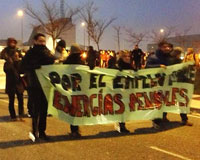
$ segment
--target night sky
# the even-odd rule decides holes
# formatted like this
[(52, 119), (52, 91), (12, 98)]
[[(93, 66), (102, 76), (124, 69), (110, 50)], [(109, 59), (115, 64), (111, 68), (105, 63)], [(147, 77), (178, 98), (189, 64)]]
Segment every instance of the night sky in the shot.
[[(113, 17), (117, 17), (117, 19), (112, 25), (120, 25), (129, 28), (133, 28), (135, 32), (141, 32), (150, 31), (154, 29), (159, 31), (160, 28), (164, 28), (164, 26), (177, 26), (177, 29), (183, 30), (185, 28), (192, 27), (190, 34), (200, 33), (200, 0), (94, 0), (94, 1), (99, 9), (97, 16), (106, 18)], [(1, 0), (0, 7), (0, 39), (5, 39), (12, 36), (18, 39), (21, 37), (20, 26), (21, 23), (19, 18), (16, 14), (18, 9), (23, 9), (24, 5), (23, 0)], [(105, 33), (100, 45), (103, 49), (116, 49), (116, 43), (114, 40), (114, 32), (111, 26)], [(31, 25), (32, 21), (26, 14), (24, 20), (24, 38), (26, 41), (29, 37), (32, 29)], [(83, 28), (80, 27), (80, 19), (75, 22), (77, 25), (77, 43), (83, 43)], [(87, 0), (66, 0), (69, 4), (73, 6), (83, 4)], [(123, 40), (121, 40), (121, 47), (130, 49), (130, 44)], [(40, 8), (40, 0), (31, 0), (34, 7)], [(143, 49), (146, 49), (146, 41), (142, 46)], [(50, 2), (55, 0), (47, 0)]]

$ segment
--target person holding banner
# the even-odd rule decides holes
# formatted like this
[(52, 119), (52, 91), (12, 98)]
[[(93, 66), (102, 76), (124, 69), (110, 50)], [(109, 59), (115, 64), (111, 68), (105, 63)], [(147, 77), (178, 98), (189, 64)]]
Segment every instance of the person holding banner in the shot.
[[(66, 60), (62, 63), (65, 64), (72, 64), (70, 65), (77, 64), (84, 65), (84, 61), (81, 58), (81, 50), (78, 44), (73, 44), (70, 49), (70, 53)], [(81, 135), (79, 131), (79, 127), (78, 126), (70, 125), (71, 132), (71, 136), (75, 138), (77, 138), (81, 137)]]
[[(163, 41), (158, 44), (158, 49), (155, 54), (149, 57), (148, 56), (147, 63), (146, 67), (149, 68), (154, 68), (158, 67), (167, 68), (165, 67), (171, 65), (175, 64), (180, 63), (180, 59), (179, 61), (180, 55), (179, 51), (177, 51), (177, 48), (174, 52), (173, 49), (173, 45), (167, 42)], [(163, 114), (163, 119), (154, 119), (153, 122), (153, 126), (155, 129), (159, 129), (161, 126), (161, 122), (169, 122), (169, 120), (167, 118), (167, 114), (165, 111)], [(188, 122), (187, 114), (180, 114), (182, 119), (182, 124), (185, 125), (191, 126), (192, 124)]]
[[(155, 54), (152, 55), (147, 58), (147, 61), (146, 68), (155, 68), (157, 67), (166, 68), (166, 66), (170, 65), (169, 63), (170, 53), (173, 49), (173, 45), (165, 41), (163, 41), (158, 44), (158, 49)], [(156, 129), (160, 129), (161, 125), (162, 119), (154, 119), (153, 122), (153, 127)], [(169, 121), (168, 119), (164, 119), (164, 121)], [(164, 118), (166, 118), (165, 115)], [(164, 115), (166, 114), (165, 112)]]
[(31, 95), (33, 99), (32, 118), (32, 132), (29, 133), (29, 137), (34, 143), (36, 139), (37, 141), (38, 135), (38, 131), (39, 133), (39, 138), (43, 140), (49, 140), (49, 139), (45, 132), (46, 128), (46, 121), (47, 113), (48, 103), (45, 96), (40, 84), (40, 83), (35, 72), (35, 70), (40, 68), (42, 64), (43, 65), (46, 65), (53, 64), (55, 59), (46, 46), (46, 38), (44, 34), (39, 33), (34, 36), (34, 46), (27, 53), (22, 61), (22, 66), (24, 70), (27, 74), (28, 82), (30, 90), (30, 97)]
[[(181, 47), (176, 47), (176, 49), (175, 47), (171, 53), (170, 51), (169, 64), (170, 65), (172, 65), (182, 63), (182, 61), (180, 57), (181, 57), (181, 52), (182, 54), (183, 50)], [(184, 125), (191, 126), (194, 125), (190, 122), (188, 122), (188, 119), (187, 114), (181, 113), (180, 112), (181, 120), (182, 120), (181, 124)], [(163, 114), (163, 121), (165, 122), (169, 122), (169, 120), (167, 118), (167, 114), (165, 111)], [(182, 74), (179, 76), (182, 77)]]
[[(117, 63), (117, 67), (120, 71), (125, 70), (132, 70), (134, 69), (131, 64), (131, 55), (129, 51), (125, 50), (126, 51), (121, 51), (120, 53), (120, 57)], [(119, 125), (119, 132), (122, 133), (130, 133), (130, 132), (126, 127), (124, 122), (120, 122)], [(114, 66), (113, 69), (116, 69)]]

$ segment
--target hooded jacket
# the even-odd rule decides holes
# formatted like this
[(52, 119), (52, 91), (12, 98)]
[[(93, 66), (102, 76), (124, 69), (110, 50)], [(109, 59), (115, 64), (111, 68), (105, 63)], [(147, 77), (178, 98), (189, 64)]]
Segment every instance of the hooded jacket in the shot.
[(148, 57), (147, 60), (146, 68), (153, 68), (160, 67), (160, 65), (166, 65), (166, 66), (170, 65), (169, 62), (169, 58), (170, 56), (164, 54), (161, 50), (157, 50), (156, 53)]

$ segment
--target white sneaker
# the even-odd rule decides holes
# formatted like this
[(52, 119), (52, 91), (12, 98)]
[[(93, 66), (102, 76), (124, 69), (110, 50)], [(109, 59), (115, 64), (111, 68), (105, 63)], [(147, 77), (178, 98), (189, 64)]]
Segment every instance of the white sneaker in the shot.
[(34, 143), (36, 139), (36, 138), (34, 134), (31, 132), (29, 132), (29, 137)]
[(156, 129), (160, 129), (160, 126), (154, 122), (152, 122), (153, 128)]
[(119, 123), (115, 123), (114, 126), (115, 130), (116, 130), (120, 133), (121, 133)]

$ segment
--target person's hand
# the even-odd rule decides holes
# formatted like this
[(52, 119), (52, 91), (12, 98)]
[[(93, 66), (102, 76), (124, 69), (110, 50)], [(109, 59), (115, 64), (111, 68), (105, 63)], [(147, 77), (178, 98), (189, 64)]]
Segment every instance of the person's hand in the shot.
[(161, 63), (160, 67), (166, 69), (167, 68), (166, 65), (162, 65)]

